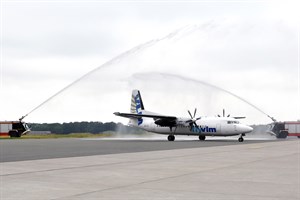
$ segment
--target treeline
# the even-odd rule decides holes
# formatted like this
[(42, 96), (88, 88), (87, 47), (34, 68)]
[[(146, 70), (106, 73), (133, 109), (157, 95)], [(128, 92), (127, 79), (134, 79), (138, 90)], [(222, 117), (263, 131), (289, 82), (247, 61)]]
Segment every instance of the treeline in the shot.
[(52, 133), (59, 134), (80, 133), (90, 133), (95, 134), (102, 133), (106, 131), (113, 131), (132, 132), (136, 131), (136, 129), (131, 127), (126, 126), (120, 123), (108, 122), (110, 123), (94, 122), (72, 122), (68, 123), (41, 123), (43, 124), (37, 123), (33, 123), (29, 124), (31, 130), (34, 131), (49, 131)]

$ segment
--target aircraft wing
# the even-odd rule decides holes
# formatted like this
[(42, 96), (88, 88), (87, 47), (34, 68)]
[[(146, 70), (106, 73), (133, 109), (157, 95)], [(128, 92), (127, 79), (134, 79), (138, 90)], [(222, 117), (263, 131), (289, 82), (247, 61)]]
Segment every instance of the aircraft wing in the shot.
[(177, 117), (173, 116), (158, 115), (146, 114), (141, 114), (125, 113), (116, 112), (114, 113), (117, 117), (118, 116), (129, 118), (134, 118), (138, 119), (144, 117), (156, 119), (161, 119), (173, 121), (177, 119)]

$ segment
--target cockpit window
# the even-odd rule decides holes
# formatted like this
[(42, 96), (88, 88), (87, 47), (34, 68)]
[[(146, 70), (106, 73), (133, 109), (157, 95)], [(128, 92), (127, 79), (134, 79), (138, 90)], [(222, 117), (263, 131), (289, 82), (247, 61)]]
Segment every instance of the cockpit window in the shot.
[(227, 124), (239, 124), (239, 121), (227, 121)]

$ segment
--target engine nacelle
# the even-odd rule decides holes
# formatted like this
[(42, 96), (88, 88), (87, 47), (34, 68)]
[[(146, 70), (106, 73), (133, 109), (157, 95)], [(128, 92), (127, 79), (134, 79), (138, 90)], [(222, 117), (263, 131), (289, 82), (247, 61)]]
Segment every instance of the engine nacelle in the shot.
[(155, 121), (154, 123), (160, 126), (165, 127), (173, 127), (177, 125), (176, 120), (171, 121), (166, 119), (162, 119), (161, 118), (153, 120)]

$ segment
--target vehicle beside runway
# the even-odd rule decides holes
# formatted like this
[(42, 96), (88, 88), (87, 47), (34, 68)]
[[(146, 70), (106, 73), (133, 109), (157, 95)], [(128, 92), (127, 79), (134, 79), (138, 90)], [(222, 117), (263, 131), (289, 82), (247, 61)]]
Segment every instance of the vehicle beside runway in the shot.
[(297, 136), (300, 140), (300, 121), (286, 121), (284, 122), (274, 122), (272, 125), (272, 127), (270, 133), (278, 138), (283, 138), (283, 139), (288, 137), (289, 136)]
[(25, 122), (19, 121), (0, 121), (0, 136), (20, 137), (30, 132), (30, 130), (28, 126)]

